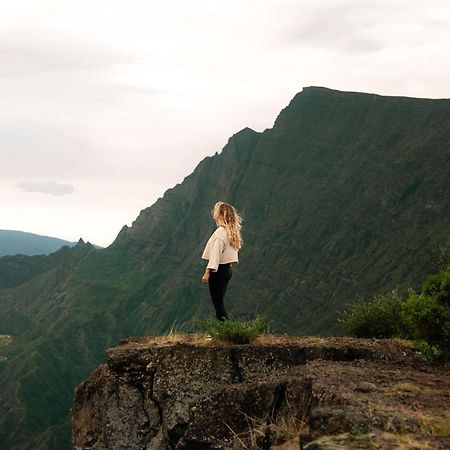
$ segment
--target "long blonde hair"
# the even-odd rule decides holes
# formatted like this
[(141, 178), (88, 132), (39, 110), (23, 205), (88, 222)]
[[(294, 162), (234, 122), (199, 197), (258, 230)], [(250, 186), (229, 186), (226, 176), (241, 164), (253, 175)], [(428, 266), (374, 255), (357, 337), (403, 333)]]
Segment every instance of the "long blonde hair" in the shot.
[(217, 207), (218, 211), (218, 216), (215, 220), (218, 225), (224, 227), (227, 233), (229, 240), (231, 246), (237, 250), (241, 248), (243, 244), (243, 239), (241, 234), (242, 222), (242, 218), (237, 212), (235, 208), (231, 205), (227, 203), (219, 201), (220, 202), (216, 202), (212, 211), (212, 215), (214, 216), (214, 212)]

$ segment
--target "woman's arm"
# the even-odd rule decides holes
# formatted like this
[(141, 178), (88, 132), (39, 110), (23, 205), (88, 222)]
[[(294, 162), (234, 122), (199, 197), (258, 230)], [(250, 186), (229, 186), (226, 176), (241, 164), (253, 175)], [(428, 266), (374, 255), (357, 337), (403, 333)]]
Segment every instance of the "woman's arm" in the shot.
[(219, 264), (221, 255), (225, 247), (225, 243), (221, 238), (216, 238), (213, 242), (210, 254), (210, 258), (204, 274), (202, 278), (202, 283), (206, 284), (208, 282), (211, 271), (216, 272), (218, 269)]
[(202, 282), (203, 284), (207, 284), (209, 280), (209, 276), (211, 271), (212, 270), (207, 268), (206, 267), (205, 272), (202, 278)]

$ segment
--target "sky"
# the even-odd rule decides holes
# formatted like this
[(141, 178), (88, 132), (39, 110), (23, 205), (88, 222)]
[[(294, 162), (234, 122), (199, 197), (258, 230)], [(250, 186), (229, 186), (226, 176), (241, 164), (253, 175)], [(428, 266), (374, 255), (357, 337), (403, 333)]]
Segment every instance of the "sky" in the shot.
[(130, 226), (142, 209), (151, 206), (166, 190), (183, 181), (204, 157), (220, 152), (231, 136), (247, 126), (259, 132), (271, 128), (278, 114), (304, 86), (321, 86), (342, 90), (428, 98), (450, 98), (450, 2), (446, 0), (191, 0), (55, 0), (0, 1), (0, 229), (20, 230), (75, 241), (80, 238), (102, 246), (110, 245), (124, 224)]

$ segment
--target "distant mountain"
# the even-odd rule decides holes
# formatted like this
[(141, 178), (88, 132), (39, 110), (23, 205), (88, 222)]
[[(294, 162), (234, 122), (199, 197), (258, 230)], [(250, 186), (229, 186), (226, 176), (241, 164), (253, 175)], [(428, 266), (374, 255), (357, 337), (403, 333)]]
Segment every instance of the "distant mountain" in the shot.
[(76, 242), (72, 242), (53, 237), (45, 236), (27, 232), (11, 230), (0, 230), (0, 256), (11, 255), (18, 255), (18, 254), (31, 256), (36, 255), (47, 255), (60, 249), (61, 247), (66, 246), (72, 247), (76, 245)]
[(215, 226), (209, 213), (216, 200), (232, 203), (244, 216), (244, 245), (240, 253), (240, 264), (235, 266), (225, 302), (231, 316), (247, 319), (260, 312), (273, 320), (274, 331), (295, 334), (336, 334), (338, 311), (357, 297), (381, 293), (397, 287), (401, 290), (418, 286), (427, 274), (434, 272), (433, 251), (450, 239), (450, 99), (439, 100), (390, 97), (312, 87), (303, 89), (278, 116), (273, 127), (261, 133), (246, 128), (231, 137), (221, 153), (203, 159), (189, 176), (140, 213), (130, 228), (125, 225), (112, 245), (100, 251), (82, 241), (73, 248), (64, 247), (48, 256), (7, 256), (0, 259), (0, 334), (12, 336), (12, 343), (0, 350), (0, 448), (62, 450), (70, 448), (70, 414), (74, 388), (104, 360), (104, 349), (117, 344), (125, 336), (161, 333), (175, 324), (191, 331), (193, 317), (206, 318), (212, 311), (208, 290), (200, 281), (206, 263), (201, 258), (202, 249)]
[(0, 256), (21, 254), (30, 256), (35, 255), (49, 254), (57, 250), (66, 245), (70, 247), (74, 246), (77, 242), (70, 242), (65, 240), (21, 231), (7, 230), (0, 230)]

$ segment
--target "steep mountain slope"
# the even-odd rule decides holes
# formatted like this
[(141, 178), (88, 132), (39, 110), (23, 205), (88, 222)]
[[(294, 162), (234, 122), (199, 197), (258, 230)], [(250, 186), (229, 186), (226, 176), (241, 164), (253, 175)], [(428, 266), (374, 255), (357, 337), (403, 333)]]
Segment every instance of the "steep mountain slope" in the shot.
[(49, 254), (58, 250), (65, 245), (74, 246), (75, 243), (52, 237), (38, 235), (36, 234), (12, 230), (0, 230), (0, 256), (21, 254), (30, 256), (35, 255), (40, 255)]
[(142, 294), (142, 301), (153, 296), (152, 302), (143, 302), (130, 320), (145, 329), (144, 321), (154, 320), (155, 306), (171, 311), (170, 320), (189, 320), (195, 310), (195, 298), (202, 293), (197, 285), (202, 262), (198, 260), (206, 237), (213, 227), (208, 216), (212, 203), (221, 198), (244, 211), (246, 244), (241, 253), (241, 264), (236, 270), (227, 301), (233, 314), (253, 314), (257, 310), (277, 318), (277, 324), (284, 331), (306, 333), (323, 333), (334, 331), (336, 309), (359, 294), (364, 295), (389, 289), (397, 285), (402, 289), (417, 285), (425, 274), (433, 270), (431, 250), (448, 237), (450, 201), (447, 190), (449, 185), (450, 126), (449, 101), (422, 100), (340, 92), (310, 87), (299, 93), (279, 116), (273, 128), (259, 135), (247, 129), (237, 134), (219, 156), (205, 159), (183, 183), (168, 191), (155, 205), (143, 211), (131, 228), (122, 230), (112, 247), (124, 248), (145, 262), (143, 268), (158, 267), (155, 277), (167, 274), (155, 297), (153, 285)]
[(208, 289), (199, 282), (206, 263), (199, 258), (207, 239), (215, 227), (209, 212), (216, 200), (233, 203), (244, 214), (244, 244), (227, 293), (226, 304), (231, 315), (245, 318), (261, 312), (272, 319), (278, 332), (331, 334), (336, 331), (336, 311), (359, 295), (369, 295), (395, 288), (416, 287), (433, 269), (432, 250), (448, 239), (450, 227), (450, 101), (391, 97), (334, 91), (322, 88), (304, 88), (279, 115), (272, 129), (259, 133), (247, 128), (232, 136), (221, 153), (204, 159), (188, 177), (139, 215), (130, 228), (125, 226), (110, 247), (100, 251), (83, 242), (59, 259), (49, 255), (32, 264), (25, 257), (0, 261), (0, 267), (28, 268), (27, 277), (9, 276), (0, 282), (0, 334), (12, 335), (14, 342), (1, 351), (7, 359), (0, 367), (0, 449), (70, 449), (69, 414), (74, 389), (103, 359), (103, 349), (130, 335), (147, 335), (167, 330), (175, 322), (189, 324), (193, 316), (206, 317), (211, 311)]

